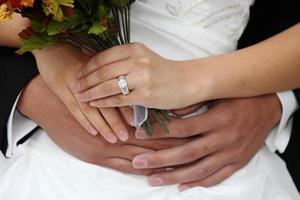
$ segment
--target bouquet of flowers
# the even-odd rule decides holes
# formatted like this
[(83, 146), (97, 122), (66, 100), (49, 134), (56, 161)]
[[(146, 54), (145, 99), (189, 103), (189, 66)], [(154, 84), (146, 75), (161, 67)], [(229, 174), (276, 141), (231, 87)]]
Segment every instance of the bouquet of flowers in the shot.
[[(42, 49), (51, 46), (63, 43), (68, 43), (80, 48), (85, 52), (95, 54), (102, 51), (117, 45), (125, 44), (130, 42), (130, 7), (134, 0), (36, 0), (0, 0), (0, 22), (11, 17), (14, 12), (20, 13), (24, 17), (28, 18), (31, 22), (31, 26), (21, 32), (19, 35), (21, 39), (21, 46), (18, 52), (20, 54), (37, 49)], [(160, 125), (163, 129), (165, 133), (169, 132), (165, 122), (170, 120), (169, 115), (165, 111), (153, 109), (149, 109), (149, 113)], [(152, 127), (149, 117), (146, 116), (143, 125), (150, 136), (152, 133)]]

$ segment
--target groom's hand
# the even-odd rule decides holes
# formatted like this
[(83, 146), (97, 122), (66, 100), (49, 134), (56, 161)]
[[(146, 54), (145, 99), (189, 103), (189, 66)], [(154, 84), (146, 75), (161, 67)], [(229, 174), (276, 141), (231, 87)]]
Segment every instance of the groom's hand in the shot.
[[(185, 119), (178, 119), (171, 121), (168, 125), (170, 131), (169, 135), (164, 135), (158, 125), (154, 125), (154, 134), (152, 138), (164, 138), (168, 137), (179, 138), (193, 137), (191, 142), (165, 150), (144, 153), (134, 158), (133, 165), (136, 169), (148, 169), (174, 167), (174, 170), (155, 173), (150, 176), (149, 181), (152, 186), (175, 184), (180, 183), (180, 189), (183, 190), (197, 186), (203, 186), (207, 187), (212, 186), (221, 182), (248, 163), (249, 161), (263, 145), (271, 129), (279, 122), (281, 115), (281, 105), (276, 95), (265, 96), (245, 99), (222, 100), (214, 103), (207, 112), (201, 115)], [(147, 139), (147, 135), (142, 131), (136, 133), (136, 137), (142, 139)]]
[(136, 155), (147, 152), (160, 149), (167, 148), (184, 143), (187, 140), (164, 140), (142, 141), (135, 139), (132, 131), (129, 140), (125, 143), (111, 144), (107, 142), (100, 136), (93, 136), (85, 131), (82, 127), (69, 112), (62, 102), (45, 84), (41, 77), (37, 77), (30, 82), (28, 86), (24, 89), (18, 105), (19, 111), (30, 118), (43, 128), (55, 143), (65, 151), (69, 153), (83, 161), (128, 173), (141, 174), (149, 174), (151, 170), (137, 170), (132, 167), (131, 161)]

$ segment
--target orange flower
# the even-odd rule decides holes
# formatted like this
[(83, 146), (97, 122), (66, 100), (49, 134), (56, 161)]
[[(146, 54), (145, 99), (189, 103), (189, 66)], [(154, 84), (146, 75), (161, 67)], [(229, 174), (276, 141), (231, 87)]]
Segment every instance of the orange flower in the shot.
[(26, 7), (33, 7), (35, 1), (33, 0), (21, 0), (21, 6)]
[(22, 9), (24, 7), (33, 7), (34, 1), (35, 0), (0, 0), (0, 22), (1, 22), (7, 19), (11, 19), (13, 12), (17, 9)]
[(7, 19), (11, 19), (13, 13), (12, 9), (10, 9), (7, 3), (4, 3), (0, 5), (0, 22), (1, 22)]

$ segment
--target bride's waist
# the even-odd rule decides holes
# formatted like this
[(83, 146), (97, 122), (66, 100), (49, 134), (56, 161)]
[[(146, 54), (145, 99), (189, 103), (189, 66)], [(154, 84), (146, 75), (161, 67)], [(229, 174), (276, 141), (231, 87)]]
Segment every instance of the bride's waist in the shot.
[(145, 44), (153, 50), (165, 57), (172, 59), (179, 60), (191, 59), (195, 58), (221, 54), (235, 49), (236, 43), (233, 41), (223, 37), (220, 37), (212, 32), (203, 29), (190, 26), (177, 22), (171, 21), (167, 19), (155, 19), (151, 20), (151, 23), (146, 22), (141, 18), (132, 18), (131, 33), (131, 41), (136, 42), (140, 42)]

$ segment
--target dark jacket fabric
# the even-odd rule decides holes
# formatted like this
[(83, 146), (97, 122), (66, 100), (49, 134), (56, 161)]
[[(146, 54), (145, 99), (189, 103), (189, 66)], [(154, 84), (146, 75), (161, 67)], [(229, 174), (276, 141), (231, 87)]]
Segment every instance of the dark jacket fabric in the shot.
[(28, 54), (20, 56), (15, 54), (13, 49), (5, 48), (0, 46), (0, 91), (1, 95), (0, 100), (0, 148), (4, 155), (6, 151), (7, 147), (7, 121), (14, 103), (17, 97), (22, 90), (31, 79), (38, 73), (35, 62), (34, 57)]

